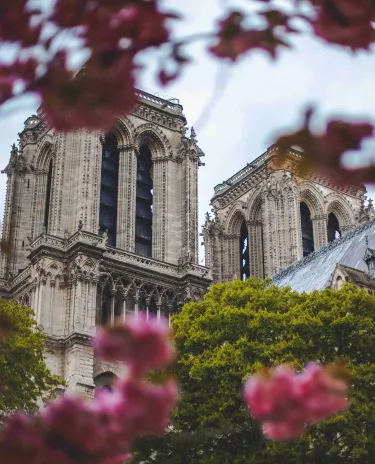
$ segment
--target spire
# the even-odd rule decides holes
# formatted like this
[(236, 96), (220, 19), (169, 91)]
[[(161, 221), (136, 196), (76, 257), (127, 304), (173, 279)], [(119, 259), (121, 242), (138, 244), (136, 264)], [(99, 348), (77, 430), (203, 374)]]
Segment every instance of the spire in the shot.
[(196, 133), (194, 129), (194, 127), (191, 127), (190, 139), (195, 140), (196, 140)]

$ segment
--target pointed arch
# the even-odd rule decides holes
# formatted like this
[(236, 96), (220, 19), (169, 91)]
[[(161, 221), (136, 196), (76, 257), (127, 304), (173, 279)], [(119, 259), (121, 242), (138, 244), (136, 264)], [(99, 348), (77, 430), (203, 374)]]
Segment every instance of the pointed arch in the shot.
[(354, 214), (349, 204), (346, 199), (342, 197), (335, 193), (328, 195), (327, 200), (328, 204), (327, 209), (327, 218), (331, 212), (335, 215), (339, 223), (341, 230), (350, 229), (355, 223), (355, 219)]
[(324, 215), (324, 199), (320, 192), (313, 186), (308, 184), (304, 184), (300, 189), (300, 202), (305, 203), (308, 207), (312, 216), (319, 216)]
[(51, 228), (51, 219), (54, 201), (55, 158), (53, 148), (53, 144), (47, 139), (40, 147), (39, 151), (35, 156), (35, 179), (33, 197), (31, 232), (31, 236), (35, 237), (44, 232), (48, 233)]

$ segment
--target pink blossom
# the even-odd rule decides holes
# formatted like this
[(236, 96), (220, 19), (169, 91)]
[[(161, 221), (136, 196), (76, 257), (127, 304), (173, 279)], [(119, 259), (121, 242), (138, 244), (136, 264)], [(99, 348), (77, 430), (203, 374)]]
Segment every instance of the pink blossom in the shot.
[(303, 433), (305, 426), (325, 419), (334, 414), (347, 409), (348, 405), (347, 393), (348, 387), (344, 381), (332, 377), (327, 369), (316, 363), (310, 363), (301, 374), (286, 366), (280, 366), (271, 371), (269, 376), (254, 375), (246, 381), (244, 389), (244, 397), (253, 417), (263, 422), (263, 431), (266, 436), (272, 439), (286, 440), (298, 437)]
[(118, 385), (127, 401), (126, 416), (122, 419), (128, 423), (131, 433), (139, 436), (146, 435), (158, 435), (162, 434), (168, 424), (169, 417), (177, 400), (178, 392), (177, 386), (173, 380), (161, 385), (154, 385), (139, 381), (135, 381), (131, 379), (126, 379)]
[(159, 320), (155, 317), (150, 317), (147, 321), (145, 315), (140, 315), (132, 318), (125, 324), (120, 324), (110, 328), (100, 330), (97, 335), (95, 341), (95, 345), (96, 353), (106, 360), (111, 361), (119, 360), (129, 364), (133, 373), (139, 375), (143, 374), (149, 370), (161, 367), (169, 362), (173, 359), (173, 349), (169, 338), (169, 331), (167, 321), (163, 319)]

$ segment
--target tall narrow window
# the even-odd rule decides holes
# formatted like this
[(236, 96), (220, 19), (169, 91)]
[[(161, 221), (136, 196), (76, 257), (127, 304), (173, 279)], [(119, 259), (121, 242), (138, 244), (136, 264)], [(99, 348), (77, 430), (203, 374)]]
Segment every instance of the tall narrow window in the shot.
[(46, 194), (46, 198), (44, 216), (44, 228), (45, 232), (48, 232), (49, 221), (50, 203), (51, 198), (52, 182), (52, 178), (53, 162), (51, 158), (49, 165), (49, 167), (47, 179)]
[(153, 189), (152, 166), (151, 154), (150, 149), (145, 145), (140, 146), (140, 152), (137, 161), (137, 174), (136, 197), (136, 214), (135, 237), (135, 252), (140, 255), (151, 257), (152, 255), (152, 229), (153, 207)]
[(116, 246), (117, 207), (118, 193), (118, 181), (119, 155), (116, 137), (111, 133), (105, 137), (105, 141), (103, 145), (102, 154), (101, 184), (100, 199), (99, 228), (100, 232), (108, 231), (108, 244), (112, 246)]
[(302, 202), (300, 205), (301, 225), (302, 231), (302, 235), (303, 257), (307, 256), (314, 251), (314, 246), (313, 227), (311, 218), (310, 211), (306, 203)]
[(240, 244), (239, 242), (240, 250), (240, 272), (241, 280), (246, 280), (250, 276), (249, 259), (249, 241), (248, 230), (245, 221), (243, 221), (240, 231)]
[(331, 242), (341, 237), (341, 233), (338, 219), (334, 213), (330, 213), (328, 216), (328, 223), (327, 228), (328, 242)]

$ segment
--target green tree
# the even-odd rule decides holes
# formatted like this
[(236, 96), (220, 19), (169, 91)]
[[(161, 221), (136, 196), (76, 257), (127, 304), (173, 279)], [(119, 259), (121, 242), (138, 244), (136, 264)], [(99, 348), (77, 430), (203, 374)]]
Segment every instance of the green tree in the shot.
[(20, 409), (31, 412), (38, 408), (37, 401), (50, 396), (55, 388), (61, 384), (62, 380), (57, 376), (51, 374), (44, 361), (44, 355), (46, 351), (46, 339), (35, 320), (32, 309), (0, 298), (0, 320), (6, 320), (11, 330), (6, 331), (0, 341), (0, 377), (3, 386), (0, 396), (0, 419), (5, 414)]
[[(174, 338), (177, 350), (177, 361), (170, 371), (180, 379), (182, 395), (179, 406), (175, 412), (173, 426), (161, 440), (141, 440), (134, 457), (134, 462), (152, 463), (279, 464), (321, 464), (372, 463), (375, 455), (375, 298), (349, 284), (338, 291), (327, 289), (307, 294), (299, 294), (288, 288), (281, 289), (266, 281), (249, 280), (213, 285), (203, 301), (186, 304), (180, 314), (173, 317)], [(289, 443), (270, 442), (263, 438), (258, 424), (250, 418), (242, 400), (241, 391), (244, 378), (256, 371), (287, 362), (301, 369), (307, 362), (317, 360), (327, 364), (338, 358), (346, 361), (352, 384), (350, 410), (312, 428), (299, 440)]]

